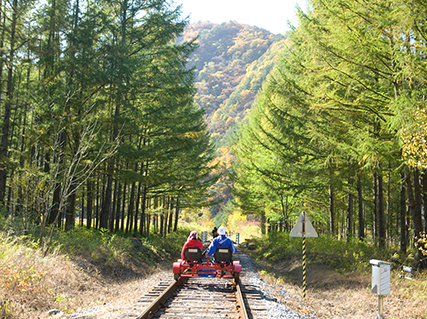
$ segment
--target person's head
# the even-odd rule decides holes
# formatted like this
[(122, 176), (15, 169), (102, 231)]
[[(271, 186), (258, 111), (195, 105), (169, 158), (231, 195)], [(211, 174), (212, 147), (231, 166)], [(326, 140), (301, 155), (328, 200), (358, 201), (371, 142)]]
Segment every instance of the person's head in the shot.
[(189, 236), (188, 239), (189, 240), (198, 238), (197, 237), (197, 231), (192, 231)]
[(219, 227), (218, 232), (219, 235), (225, 235), (226, 234), (226, 230), (224, 226), (220, 226), (222, 227)]

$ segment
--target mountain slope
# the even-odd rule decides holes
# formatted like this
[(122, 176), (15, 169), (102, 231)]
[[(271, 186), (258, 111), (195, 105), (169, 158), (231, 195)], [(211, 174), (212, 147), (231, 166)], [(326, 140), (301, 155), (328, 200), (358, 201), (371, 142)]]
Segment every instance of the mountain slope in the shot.
[(225, 222), (230, 212), (228, 203), (231, 198), (230, 188), (231, 183), (228, 177), (228, 172), (234, 157), (229, 148), (233, 137), (239, 125), (245, 118), (250, 111), (259, 91), (271, 70), (281, 56), (286, 42), (286, 37), (282, 35), (275, 35), (263, 29), (234, 22), (227, 22), (220, 25), (208, 22), (188, 24), (182, 38), (187, 41), (197, 38), (199, 47), (190, 58), (189, 67), (195, 70), (195, 85), (197, 89), (195, 101), (201, 108), (206, 109), (206, 118), (212, 138), (217, 148), (217, 156), (216, 161), (219, 163), (214, 173), (220, 176), (216, 184), (209, 190), (219, 203), (210, 207), (210, 212), (217, 225)]
[(275, 35), (263, 29), (234, 22), (227, 22), (220, 25), (208, 22), (200, 22), (188, 25), (183, 36), (186, 41), (198, 36), (199, 49), (190, 57), (189, 67), (194, 67), (196, 74), (195, 83), (197, 90), (195, 101), (200, 107), (206, 109), (208, 126), (218, 148), (224, 143), (223, 137), (239, 123), (243, 120), (247, 111), (251, 108), (257, 93), (283, 48), (285, 37), (281, 35)]

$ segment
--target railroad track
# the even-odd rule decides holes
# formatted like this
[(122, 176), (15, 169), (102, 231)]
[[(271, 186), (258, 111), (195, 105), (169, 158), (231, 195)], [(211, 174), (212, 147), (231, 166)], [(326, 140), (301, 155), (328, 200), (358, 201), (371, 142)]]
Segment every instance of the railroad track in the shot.
[(262, 295), (256, 288), (250, 285), (244, 285), (240, 282), (236, 284), (232, 279), (197, 277), (181, 278), (177, 281), (169, 281), (161, 282), (148, 293), (142, 297), (129, 309), (118, 318), (123, 319), (136, 319), (173, 318), (182, 319), (186, 318), (191, 319), (202, 318), (213, 319), (222, 318), (245, 319), (262, 319), (267, 318), (266, 309), (262, 301)]

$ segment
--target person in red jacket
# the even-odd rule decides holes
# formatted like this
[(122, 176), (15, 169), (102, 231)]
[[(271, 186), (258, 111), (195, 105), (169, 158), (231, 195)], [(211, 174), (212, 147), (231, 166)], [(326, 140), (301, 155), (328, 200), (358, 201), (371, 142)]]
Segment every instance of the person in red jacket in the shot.
[(203, 245), (201, 241), (197, 238), (197, 233), (196, 231), (192, 231), (189, 236), (187, 240), (183, 246), (181, 253), (181, 259), (185, 260), (184, 256), (184, 252), (185, 248), (190, 247), (198, 247), (202, 250), (203, 249)]

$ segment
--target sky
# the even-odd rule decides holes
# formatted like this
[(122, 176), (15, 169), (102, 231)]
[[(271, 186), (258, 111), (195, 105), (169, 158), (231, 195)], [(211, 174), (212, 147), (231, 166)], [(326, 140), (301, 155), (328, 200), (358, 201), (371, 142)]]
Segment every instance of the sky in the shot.
[(281, 33), (282, 34), (289, 30), (287, 21), (289, 20), (295, 27), (298, 24), (296, 16), (296, 5), (301, 7), (306, 12), (307, 0), (210, 0), (173, 0), (175, 5), (182, 4), (182, 13), (183, 17), (189, 16), (191, 23), (201, 21), (208, 21), (220, 24), (224, 22), (233, 21), (240, 23), (259, 27), (267, 30), (275, 34)]

